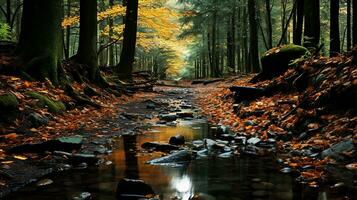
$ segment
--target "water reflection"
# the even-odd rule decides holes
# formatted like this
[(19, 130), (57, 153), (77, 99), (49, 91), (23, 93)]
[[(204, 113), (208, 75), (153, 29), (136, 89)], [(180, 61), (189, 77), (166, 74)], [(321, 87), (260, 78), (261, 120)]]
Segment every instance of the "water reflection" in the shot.
[(187, 175), (184, 175), (180, 177), (173, 177), (170, 184), (172, 189), (173, 189), (177, 192), (175, 192), (175, 197), (176, 197), (183, 200), (189, 200), (194, 194), (194, 186), (193, 186), (191, 178)]
[(139, 171), (137, 155), (137, 148), (136, 137), (138, 136), (130, 135), (126, 135), (124, 136), (123, 137), (123, 141), (125, 157), (125, 164), (126, 168), (125, 169), (124, 176), (125, 178), (134, 179), (139, 179)]

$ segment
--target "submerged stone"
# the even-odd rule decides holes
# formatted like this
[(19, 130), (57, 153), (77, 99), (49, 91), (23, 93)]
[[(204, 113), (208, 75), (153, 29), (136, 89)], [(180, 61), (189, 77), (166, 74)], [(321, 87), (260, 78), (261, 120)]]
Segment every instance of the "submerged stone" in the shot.
[(146, 184), (143, 180), (125, 179), (125, 178), (120, 180), (117, 186), (116, 194), (116, 198), (119, 199), (146, 199), (147, 196), (152, 195), (152, 196), (155, 194), (153, 190), (150, 185)]

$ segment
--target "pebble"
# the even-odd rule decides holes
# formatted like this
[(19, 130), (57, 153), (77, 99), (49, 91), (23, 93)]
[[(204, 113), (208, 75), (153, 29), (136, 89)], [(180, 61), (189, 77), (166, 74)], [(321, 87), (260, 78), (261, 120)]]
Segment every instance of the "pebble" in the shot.
[(282, 173), (291, 173), (292, 171), (292, 169), (288, 167), (284, 168), (280, 170)]
[(49, 185), (53, 183), (53, 180), (49, 179), (45, 179), (38, 181), (36, 184), (36, 186), (41, 187)]
[(85, 200), (90, 198), (91, 197), (91, 193), (87, 192), (83, 192), (81, 193), (80, 193), (76, 195), (75, 194), (72, 198), (72, 200)]

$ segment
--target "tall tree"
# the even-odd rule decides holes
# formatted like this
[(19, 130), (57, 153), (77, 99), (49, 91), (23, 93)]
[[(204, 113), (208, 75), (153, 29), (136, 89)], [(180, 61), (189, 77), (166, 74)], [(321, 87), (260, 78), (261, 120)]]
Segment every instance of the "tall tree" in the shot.
[(304, 33), (304, 46), (311, 48), (315, 48), (319, 45), (320, 39), (320, 32), (321, 28), (320, 27), (320, 0), (305, 0), (304, 5), (305, 24)]
[(271, 10), (271, 5), (270, 0), (266, 0), (265, 3), (266, 11), (266, 15), (267, 31), (267, 44), (269, 49), (271, 49), (273, 46), (273, 32), (271, 11), (272, 9)]
[(118, 71), (119, 77), (123, 79), (131, 79), (131, 73), (132, 75), (135, 54), (137, 34), (137, 30), (138, 8), (138, 0), (130, 0), (126, 2), (126, 8), (125, 25), (123, 37), (124, 37), (123, 42), (122, 50), (120, 58), (120, 61), (117, 67)]
[(293, 34), (293, 43), (299, 45), (301, 45), (302, 37), (303, 28), (304, 12), (304, 0), (295, 0), (297, 1), (296, 10), (296, 21)]
[(256, 13), (256, 1), (254, 0), (248, 0), (248, 6), (249, 26), (250, 41), (249, 52), (249, 65), (253, 73), (256, 73), (260, 71), (260, 65), (258, 49), (258, 40), (257, 25), (256, 18), (257, 20)]
[(78, 51), (76, 57), (76, 61), (81, 64), (85, 65), (87, 72), (87, 76), (89, 80), (95, 83), (100, 83), (101, 79), (98, 65), (97, 46), (97, 0), (80, 0), (80, 30)]
[(330, 0), (330, 55), (333, 56), (340, 52), (340, 40), (339, 21), (339, 0)]
[(16, 52), (22, 59), (26, 63), (23, 70), (25, 71), (34, 78), (43, 81), (47, 79), (51, 80), (54, 84), (58, 84), (58, 66), (60, 63), (62, 53), (61, 28), (61, 21), (63, 8), (62, 7), (62, 0), (24, 0), (23, 5), (23, 12), (21, 26), (21, 31), (19, 41)]
[(346, 25), (347, 31), (347, 51), (350, 51), (351, 49), (351, 41), (352, 37), (351, 28), (351, 0), (347, 0), (347, 27)]
[(352, 17), (353, 15), (352, 24), (352, 44), (354, 48), (357, 44), (357, 0), (352, 0)]

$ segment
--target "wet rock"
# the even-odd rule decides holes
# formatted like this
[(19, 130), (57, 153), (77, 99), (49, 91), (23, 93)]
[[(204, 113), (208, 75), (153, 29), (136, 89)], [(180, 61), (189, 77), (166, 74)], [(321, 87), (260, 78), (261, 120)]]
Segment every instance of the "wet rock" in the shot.
[(171, 137), (169, 141), (169, 144), (174, 145), (184, 145), (185, 143), (185, 137), (182, 135), (177, 135), (172, 137)]
[(179, 164), (190, 161), (191, 159), (191, 152), (190, 152), (187, 150), (183, 150), (176, 152), (167, 156), (166, 156), (156, 159), (146, 162), (149, 164), (155, 165), (166, 164)]
[(322, 158), (330, 157), (336, 160), (340, 161), (345, 159), (342, 154), (345, 152), (348, 152), (355, 151), (355, 147), (353, 143), (352, 139), (349, 139), (336, 144), (329, 148), (325, 150), (321, 153)]
[(177, 118), (193, 118), (194, 116), (195, 115), (191, 112), (179, 112), (175, 114), (179, 117)]
[(256, 156), (265, 156), (269, 153), (268, 152), (261, 148), (251, 145), (247, 145), (244, 149), (243, 152), (244, 154)]
[(38, 181), (36, 184), (36, 186), (41, 187), (49, 185), (53, 183), (53, 180), (49, 179), (45, 179)]
[(66, 152), (60, 151), (55, 151), (54, 153), (55, 155), (66, 156), (70, 162), (74, 165), (77, 165), (82, 163), (86, 163), (92, 165), (98, 164), (97, 163), (99, 159), (96, 155), (92, 154), (74, 154)]
[(230, 127), (220, 125), (216, 127), (218, 128), (217, 129), (216, 132), (218, 136), (226, 134), (230, 134), (231, 132), (229, 128)]
[(229, 141), (230, 142), (234, 140), (235, 138), (235, 136), (230, 134), (224, 134), (220, 136), (219, 135), (219, 139), (226, 141)]
[(169, 122), (174, 121), (178, 119), (178, 116), (175, 114), (160, 114), (159, 117), (160, 120), (168, 121)]
[(27, 116), (25, 120), (25, 124), (27, 125), (27, 128), (37, 128), (43, 125), (45, 125), (49, 123), (49, 119), (48, 118), (36, 113), (31, 113), (31, 114)]
[(216, 198), (210, 195), (202, 193), (198, 193), (200, 194), (195, 194), (194, 196), (189, 199), (190, 200), (215, 200)]
[(260, 142), (262, 141), (258, 138), (256, 137), (252, 137), (254, 138), (251, 138), (247, 140), (247, 144), (256, 145)]
[(73, 195), (72, 198), (72, 200), (86, 200), (91, 198), (91, 193), (87, 192), (81, 192), (81, 193)]
[(131, 200), (138, 199), (146, 199), (147, 196), (155, 194), (153, 190), (150, 185), (146, 184), (145, 182), (141, 180), (127, 179), (121, 179), (118, 184), (117, 187), (116, 194), (116, 198), (121, 200), (122, 199), (133, 199)]
[(211, 139), (206, 139), (204, 140), (204, 144), (209, 150), (213, 149), (213, 147), (216, 143), (217, 142)]
[(69, 152), (71, 151), (80, 149), (83, 143), (83, 137), (81, 136), (73, 136), (71, 137), (63, 137), (45, 142), (41, 143), (33, 144), (26, 144), (18, 146), (12, 148), (7, 151), (9, 153), (42, 153), (48, 151), (48, 152), (59, 151), (65, 151)]
[(218, 157), (221, 158), (229, 158), (233, 156), (233, 152), (227, 152), (225, 153), (219, 154)]
[(156, 105), (153, 103), (148, 103), (146, 106), (147, 109), (151, 109), (152, 110), (156, 109)]
[(89, 166), (88, 165), (87, 163), (82, 163), (78, 164), (75, 168), (76, 169), (85, 169)]
[(183, 109), (192, 109), (192, 105), (188, 104), (183, 102), (184, 103), (181, 103), (180, 107)]
[(200, 140), (194, 140), (192, 143), (192, 145), (196, 148), (202, 148), (204, 145), (204, 141)]
[(209, 153), (210, 152), (206, 149), (205, 149), (198, 151), (197, 154), (198, 157), (208, 157)]
[(288, 167), (286, 167), (280, 170), (282, 173), (287, 173), (285, 174), (290, 173), (292, 172), (292, 169)]
[(159, 151), (163, 152), (167, 152), (175, 150), (179, 150), (180, 148), (180, 147), (173, 145), (169, 144), (165, 144), (156, 142), (146, 142), (141, 145), (141, 147), (147, 150)]
[(247, 140), (248, 139), (244, 136), (238, 136), (234, 138), (234, 140), (237, 144), (241, 145), (245, 145)]

